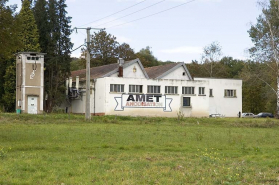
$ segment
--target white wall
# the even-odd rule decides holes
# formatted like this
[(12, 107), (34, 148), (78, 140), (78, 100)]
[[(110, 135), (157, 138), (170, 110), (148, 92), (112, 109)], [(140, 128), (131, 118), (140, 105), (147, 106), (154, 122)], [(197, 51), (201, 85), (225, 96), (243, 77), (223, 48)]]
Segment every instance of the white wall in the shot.
[[(237, 117), (237, 113), (242, 110), (242, 80), (226, 79), (194, 78), (196, 79), (192, 81), (180, 80), (168, 80), (166, 79), (160, 80), (132, 78), (106, 77), (97, 79), (96, 84), (96, 90), (95, 94), (96, 98), (95, 103), (95, 113), (99, 114), (112, 115), (141, 116), (154, 116), (173, 117), (177, 117), (177, 113), (181, 111), (185, 117), (207, 117), (211, 114), (221, 114), (227, 117)], [(167, 94), (166, 97), (172, 99), (171, 106), (172, 112), (164, 112), (163, 108), (126, 108), (122, 111), (115, 111), (117, 104), (115, 98), (121, 97), (122, 93), (116, 93), (110, 92), (110, 84), (124, 84), (124, 93), (129, 94), (129, 85), (143, 85), (143, 94), (147, 94), (147, 85), (157, 85), (161, 86), (161, 94), (165, 96), (165, 86), (178, 86), (178, 94), (173, 95)], [(84, 113), (85, 109), (85, 93), (83, 93), (84, 96), (82, 100), (72, 100), (72, 113)], [(195, 87), (195, 95), (182, 95), (182, 86), (188, 86)], [(230, 98), (224, 97), (224, 89), (236, 89), (237, 94), (237, 98)], [(182, 97), (191, 97), (191, 107), (182, 107)], [(93, 87), (91, 95), (91, 113), (94, 114), (94, 94)], [(199, 87), (205, 87), (205, 96), (200, 96), (198, 93)], [(213, 97), (209, 97), (209, 89), (213, 89)]]

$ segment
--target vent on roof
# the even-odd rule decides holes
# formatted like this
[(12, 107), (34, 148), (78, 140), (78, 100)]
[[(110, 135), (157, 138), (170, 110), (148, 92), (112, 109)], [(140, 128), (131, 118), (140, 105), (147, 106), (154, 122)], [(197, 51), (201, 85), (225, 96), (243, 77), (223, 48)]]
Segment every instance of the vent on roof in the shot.
[(185, 76), (186, 74), (184, 71), (182, 75)]

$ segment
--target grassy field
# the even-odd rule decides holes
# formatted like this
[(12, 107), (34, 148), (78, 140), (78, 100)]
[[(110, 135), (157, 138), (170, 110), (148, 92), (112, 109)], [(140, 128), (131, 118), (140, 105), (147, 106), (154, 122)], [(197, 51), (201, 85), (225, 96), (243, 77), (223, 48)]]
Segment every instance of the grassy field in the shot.
[(0, 114), (0, 185), (19, 184), (55, 184), (59, 185), (76, 184), (161, 184), (169, 185), (174, 184), (279, 184), (279, 120), (273, 119), (189, 118), (184, 118), (179, 121), (175, 118), (117, 117), (113, 116), (93, 117), (92, 122), (85, 122), (83, 116), (61, 114), (43, 115), (30, 115)]

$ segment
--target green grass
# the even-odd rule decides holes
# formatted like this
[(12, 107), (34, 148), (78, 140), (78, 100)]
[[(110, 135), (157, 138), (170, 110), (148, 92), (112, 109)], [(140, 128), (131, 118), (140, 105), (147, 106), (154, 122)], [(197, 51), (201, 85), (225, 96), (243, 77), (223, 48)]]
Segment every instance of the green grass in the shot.
[(84, 122), (84, 116), (60, 114), (42, 115), (30, 115), (0, 114), (0, 184), (81, 184), (202, 184), (279, 184), (279, 120), (275, 119), (190, 118), (184, 118), (179, 121), (175, 118), (117, 117), (113, 116), (93, 117), (91, 122)]

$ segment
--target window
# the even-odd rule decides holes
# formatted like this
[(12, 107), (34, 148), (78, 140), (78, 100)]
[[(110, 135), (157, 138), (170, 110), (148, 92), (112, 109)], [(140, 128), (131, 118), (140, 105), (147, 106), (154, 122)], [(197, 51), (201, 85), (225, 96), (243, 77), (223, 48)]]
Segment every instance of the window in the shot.
[(205, 87), (199, 87), (199, 95), (205, 95)]
[(212, 97), (213, 97), (213, 89), (209, 89), (209, 96)]
[(194, 91), (195, 91), (195, 87), (182, 87), (182, 94), (193, 94), (191, 95), (195, 94)]
[(236, 97), (236, 90), (226, 89), (224, 91), (224, 96), (227, 97)]
[(191, 97), (183, 97), (183, 107), (190, 107), (191, 105)]
[(142, 85), (129, 85), (129, 92), (132, 93), (142, 93)]
[(165, 86), (165, 94), (177, 94), (177, 91), (178, 87), (176, 86)]
[(147, 88), (147, 93), (160, 93), (160, 86), (154, 86), (148, 85)]
[(124, 92), (124, 85), (122, 84), (110, 84), (110, 92)]

